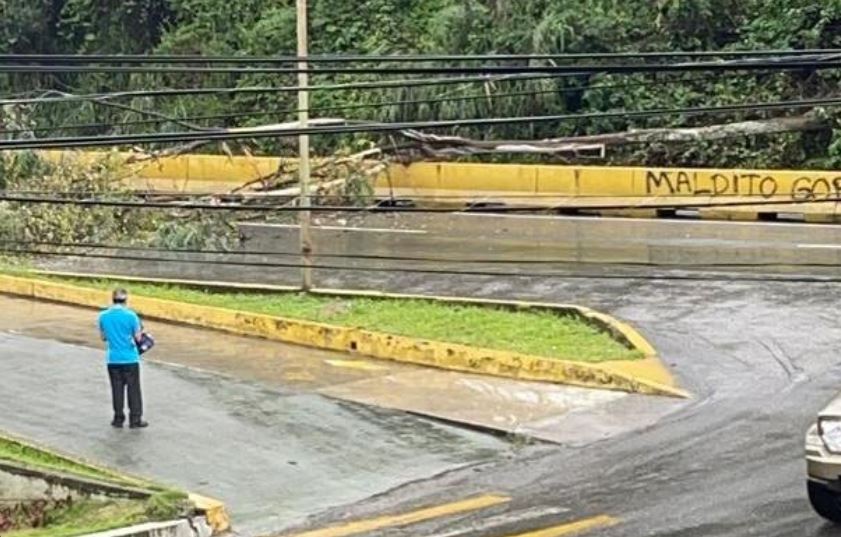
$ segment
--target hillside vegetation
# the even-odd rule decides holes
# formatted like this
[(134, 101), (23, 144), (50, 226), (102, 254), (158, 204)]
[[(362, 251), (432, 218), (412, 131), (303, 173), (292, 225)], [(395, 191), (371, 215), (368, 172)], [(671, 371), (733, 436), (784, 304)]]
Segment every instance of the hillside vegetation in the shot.
[[(576, 2), (538, 0), (311, 0), (311, 50), (313, 54), (510, 53), (673, 51), (841, 47), (841, 0), (581, 0)], [(439, 87), (317, 92), (312, 99), (315, 115), (389, 121), (523, 115), (574, 114), (612, 110), (635, 110), (823, 97), (837, 94), (839, 77), (834, 69), (820, 72), (705, 74), (701, 73), (551, 78), (535, 81), (507, 81)], [(147, 53), (223, 55), (274, 55), (295, 53), (295, 0), (3, 0), (0, 21), (0, 47), (6, 53)], [(825, 120), (825, 128), (803, 132), (748, 136), (714, 142), (636, 144), (620, 148), (590, 162), (787, 167), (834, 167), (841, 164), (841, 144), (833, 108), (809, 112)], [(133, 88), (295, 85), (293, 75), (145, 75), (29, 75), (0, 75), (4, 94), (53, 89), (81, 93)], [(202, 125), (253, 125), (292, 120), (296, 101), (293, 93), (170, 98), (165, 100), (137, 98), (125, 104), (181, 117), (254, 113), (251, 117), (197, 120)], [(767, 117), (767, 112), (722, 115), (680, 116), (634, 119), (618, 118), (457, 130), (458, 135), (489, 139), (536, 139), (668, 126), (696, 126)], [(3, 120), (7, 129), (21, 130), (67, 123), (137, 121), (137, 113), (85, 103), (5, 107)], [(361, 146), (377, 138), (322, 138), (315, 142), (319, 151)], [(88, 128), (77, 132), (92, 134), (160, 129), (179, 130), (182, 126), (167, 124)], [(434, 97), (440, 102), (338, 110), (333, 107), (390, 101), (415, 101)], [(257, 152), (275, 153), (290, 149), (270, 140), (251, 147)], [(321, 75), (314, 83), (344, 82), (361, 78)], [(772, 114), (799, 115), (803, 110)], [(531, 91), (534, 95), (504, 95)]]

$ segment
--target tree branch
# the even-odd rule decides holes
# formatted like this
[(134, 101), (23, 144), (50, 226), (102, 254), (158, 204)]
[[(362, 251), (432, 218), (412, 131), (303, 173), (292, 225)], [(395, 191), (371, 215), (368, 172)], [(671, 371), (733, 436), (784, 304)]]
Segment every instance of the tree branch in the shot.
[(565, 154), (596, 152), (603, 154), (607, 147), (644, 143), (676, 143), (720, 140), (738, 136), (749, 136), (824, 129), (830, 126), (829, 120), (809, 115), (786, 118), (747, 121), (692, 128), (661, 128), (583, 136), (565, 137), (541, 140), (508, 140), (490, 141), (469, 139), (456, 136), (442, 136), (414, 131), (403, 131), (402, 135), (418, 143), (422, 152), (429, 156), (446, 157), (498, 153)]

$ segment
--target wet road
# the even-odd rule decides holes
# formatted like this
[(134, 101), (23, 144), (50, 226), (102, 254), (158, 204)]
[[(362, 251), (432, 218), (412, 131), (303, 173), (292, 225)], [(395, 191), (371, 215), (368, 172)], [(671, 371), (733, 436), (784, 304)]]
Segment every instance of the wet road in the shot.
[[(811, 513), (805, 495), (802, 436), (818, 410), (841, 389), (839, 286), (822, 284), (693, 283), (689, 282), (574, 282), (524, 278), (507, 281), (470, 278), (444, 282), (413, 281), (404, 277), (392, 283), (412, 292), (505, 296), (514, 298), (576, 301), (604, 309), (634, 323), (648, 335), (695, 397), (691, 405), (646, 430), (593, 444), (584, 449), (562, 448), (509, 462), (487, 464), (481, 468), (404, 488), (389, 496), (339, 514), (343, 517), (362, 517), (440, 503), (488, 492), (502, 493), (513, 498), (509, 504), (466, 516), (452, 517), (411, 527), (409, 535), (469, 535), (493, 537), (512, 535), (605, 513), (621, 521), (611, 528), (591, 531), (593, 535), (710, 536), (818, 536), (839, 534)], [(312, 524), (321, 527), (332, 520), (329, 516)], [(499, 520), (490, 528), (482, 521)]]
[[(493, 460), (480, 466), (414, 483), (367, 501), (322, 514), (308, 523), (309, 529), (415, 510), (488, 494), (501, 494), (510, 501), (460, 514), (447, 514), (402, 526), (390, 526), (359, 534), (506, 537), (600, 516), (611, 516), (611, 523), (591, 527), (587, 534), (606, 536), (827, 536), (841, 533), (814, 516), (805, 497), (803, 434), (818, 410), (841, 389), (839, 284), (807, 282), (733, 281), (680, 281), (628, 279), (569, 279), (543, 276), (507, 277), (365, 273), (342, 274), (326, 273), (320, 283), (326, 286), (392, 289), (407, 292), (575, 302), (607, 311), (635, 324), (652, 340), (683, 383), (695, 396), (690, 404), (651, 427), (584, 446), (522, 452), (513, 460)], [(811, 226), (799, 226), (800, 238), (791, 244), (826, 244), (809, 248), (821, 255), (836, 255), (838, 243), (832, 236), (817, 240)], [(757, 235), (732, 236), (728, 256), (738, 256), (740, 243), (756, 256), (766, 256), (761, 248), (750, 248)]]
[[(388, 494), (332, 511), (311, 521), (308, 527), (322, 527), (335, 522), (392, 514), (496, 492), (511, 498), (510, 502), (465, 514), (439, 517), (403, 528), (378, 530), (363, 535), (466, 535), (504, 537), (593, 516), (608, 515), (620, 520), (614, 527), (591, 530), (592, 535), (715, 536), (766, 535), (779, 536), (826, 536), (836, 534), (810, 511), (804, 494), (803, 433), (818, 409), (841, 388), (841, 369), (837, 349), (841, 331), (837, 298), (841, 286), (822, 284), (787, 284), (659, 282), (590, 282), (522, 278), (505, 281), (486, 278), (464, 278), (433, 282), (401, 277), (390, 284), (412, 292), (504, 296), (529, 299), (575, 300), (610, 311), (635, 323), (652, 339), (695, 398), (689, 405), (653, 427), (582, 447), (557, 447), (521, 451), (514, 459), (490, 457), (480, 466), (400, 487)], [(37, 360), (24, 354), (21, 364)], [(44, 409), (46, 420), (55, 409)]]
[[(364, 281), (372, 290), (388, 284), (390, 271), (400, 270), (429, 271), (428, 280), (478, 271), (501, 279), (512, 274), (538, 274), (548, 277), (563, 275), (644, 276), (680, 271), (698, 276), (704, 272), (735, 273), (744, 278), (759, 272), (779, 277), (805, 274), (841, 280), (841, 226), (836, 225), (629, 219), (475, 214), (378, 214), (348, 219), (319, 214), (312, 229), (315, 257), (315, 282), (320, 286), (336, 286), (343, 282)], [(108, 257), (78, 258), (44, 257), (42, 267), (90, 273), (108, 273), (186, 279), (293, 285), (298, 284), (299, 240), (296, 225), (241, 224), (240, 231), (243, 238), (238, 251), (221, 255), (163, 252), (144, 252), (140, 260), (137, 252), (80, 249), (79, 254)], [(129, 254), (133, 259), (118, 259)]]
[[(144, 365), (146, 415), (153, 426), (144, 431), (115, 430), (110, 427), (110, 402), (102, 351), (92, 347), (93, 311), (0, 297), (0, 429), (133, 474), (145, 476), (224, 500), (239, 530), (248, 535), (261, 534), (298, 522), (326, 508), (356, 502), (395, 487), (453, 469), (508, 456), (517, 448), (496, 437), (427, 420), (410, 414), (343, 402), (311, 391), (319, 383), (352, 381), (359, 371), (323, 366), (324, 353), (194, 330), (148, 323), (162, 341), (153, 353), (190, 365), (219, 369), (215, 364), (234, 354), (243, 365), (239, 378), (199, 369), (151, 362)], [(61, 343), (44, 337), (80, 343)]]
[(110, 429), (107, 382), (102, 367), (102, 345), (92, 328), (94, 310), (0, 296), (0, 429), (117, 468), (212, 496), (229, 504), (237, 531), (247, 535), (265, 533), (295, 524), (334, 505), (346, 505), (441, 472), (549, 448), (537, 439), (580, 446), (653, 423), (684, 405), (685, 401), (465, 374), (374, 360), (151, 321), (144, 323), (159, 341), (145, 365), (147, 416), (154, 428), (135, 434)]

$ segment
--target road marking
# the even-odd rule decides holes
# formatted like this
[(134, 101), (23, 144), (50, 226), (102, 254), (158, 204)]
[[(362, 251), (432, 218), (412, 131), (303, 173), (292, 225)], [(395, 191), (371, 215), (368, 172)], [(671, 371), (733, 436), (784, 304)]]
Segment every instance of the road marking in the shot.
[(841, 249), (841, 244), (797, 244), (797, 248), (810, 249)]
[(510, 512), (504, 512), (497, 515), (484, 516), (480, 518), (469, 520), (469, 530), (462, 527), (440, 533), (435, 533), (434, 537), (462, 537), (485, 533), (497, 528), (510, 524), (518, 522), (522, 524), (526, 523), (530, 520), (534, 520), (544, 517), (553, 516), (558, 519), (560, 515), (567, 515), (572, 509), (565, 507), (556, 506), (554, 507), (534, 507), (523, 510)]
[(613, 526), (619, 523), (619, 519), (606, 515), (601, 515), (584, 519), (552, 527), (534, 531), (510, 536), (508, 537), (561, 537), (573, 535), (599, 528), (604, 528)]
[(371, 362), (356, 360), (334, 360), (325, 360), (325, 363), (335, 367), (354, 369), (368, 371), (380, 371), (387, 370), (387, 367), (371, 363)]
[(306, 371), (291, 371), (283, 374), (284, 380), (291, 381), (296, 381), (307, 382), (314, 381), (315, 377), (313, 374)]
[(384, 516), (376, 518), (356, 521), (341, 525), (294, 534), (287, 535), (286, 537), (344, 537), (391, 527), (405, 526), (422, 522), (429, 520), (487, 508), (506, 503), (510, 501), (509, 497), (497, 495), (483, 495), (460, 501), (422, 509), (397, 515)]

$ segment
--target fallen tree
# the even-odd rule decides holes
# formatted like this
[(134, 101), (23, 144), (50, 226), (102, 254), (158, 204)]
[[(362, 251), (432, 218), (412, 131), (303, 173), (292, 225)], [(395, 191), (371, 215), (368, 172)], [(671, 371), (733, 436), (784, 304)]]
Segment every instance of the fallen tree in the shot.
[[(571, 157), (590, 156), (605, 157), (609, 149), (634, 144), (665, 144), (715, 141), (740, 137), (832, 129), (832, 120), (818, 113), (812, 112), (801, 116), (735, 122), (695, 127), (668, 127), (538, 140), (479, 140), (456, 136), (431, 134), (414, 130), (403, 130), (398, 133), (406, 142), (399, 145), (392, 142), (391, 147), (379, 147), (371, 143), (369, 148), (350, 154), (344, 150), (331, 156), (314, 159), (311, 174), (311, 195), (317, 203), (324, 205), (353, 203), (366, 204), (373, 193), (374, 180), (385, 173), (392, 159), (407, 163), (426, 158), (447, 159), (467, 156), (505, 154), (539, 154)], [(252, 179), (225, 194), (209, 196), (218, 199), (237, 195), (243, 204), (260, 204), (269, 201), (295, 204), (300, 194), (297, 159), (281, 159), (276, 170), (269, 174)], [(147, 162), (180, 155), (195, 149), (199, 141), (155, 153), (138, 154), (131, 162)], [(268, 130), (298, 129), (297, 121), (256, 127), (228, 129), (233, 132), (258, 132)], [(323, 126), (348, 124), (347, 120), (340, 118), (312, 119), (311, 125)], [(230, 149), (225, 146), (226, 154), (231, 155)]]
[(594, 154), (603, 157), (609, 147), (633, 144), (676, 143), (722, 140), (726, 138), (819, 130), (831, 128), (831, 121), (811, 114), (795, 117), (737, 122), (690, 128), (663, 128), (632, 130), (621, 132), (537, 140), (477, 140), (454, 136), (444, 136), (425, 133), (413, 130), (400, 132), (403, 136), (414, 142), (418, 151), (428, 158), (445, 158), (489, 154), (508, 154), (512, 153), (566, 155)]

